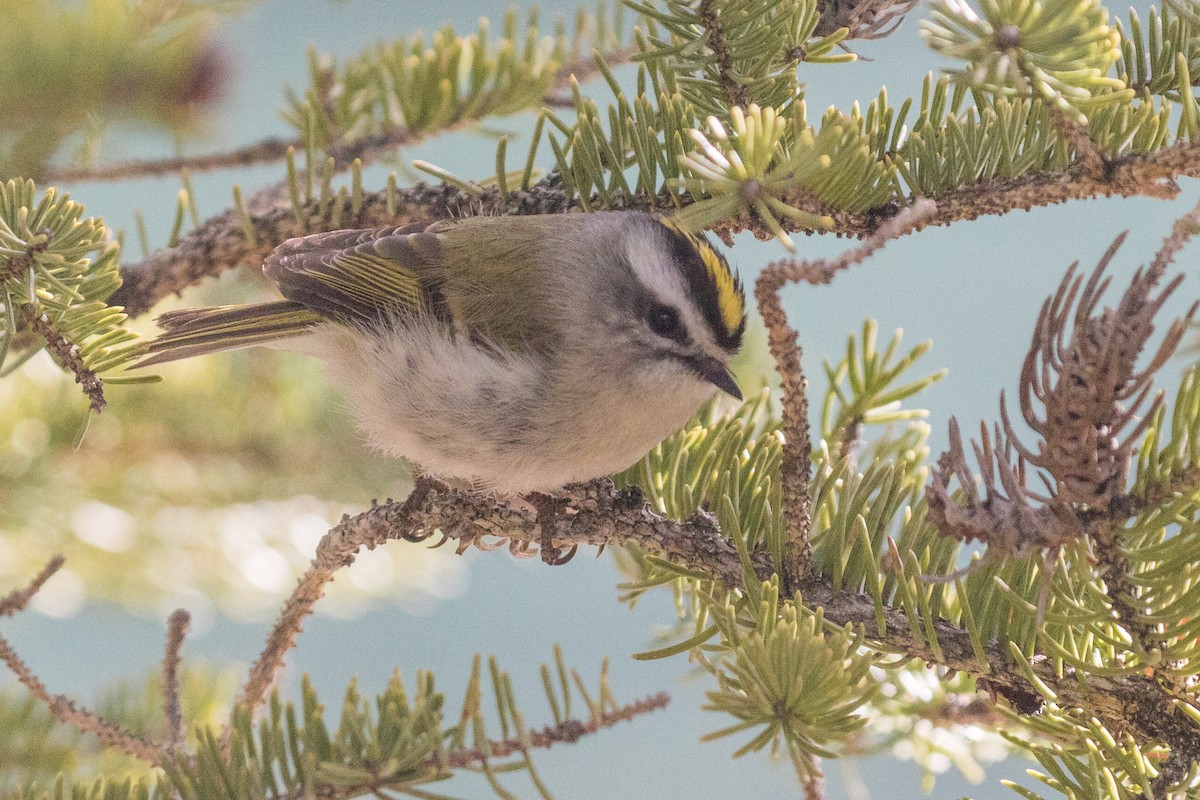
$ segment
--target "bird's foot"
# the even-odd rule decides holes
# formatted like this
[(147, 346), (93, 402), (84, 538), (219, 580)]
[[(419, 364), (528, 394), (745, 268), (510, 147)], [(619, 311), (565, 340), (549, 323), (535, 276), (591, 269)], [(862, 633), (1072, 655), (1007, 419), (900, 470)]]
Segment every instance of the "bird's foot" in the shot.
[(540, 531), (539, 547), (542, 560), (548, 565), (557, 566), (567, 563), (576, 553), (578, 545), (574, 545), (565, 553), (553, 544), (554, 535), (557, 521), (563, 515), (568, 503), (567, 499), (540, 492), (530, 492), (524, 496), (525, 501), (534, 507)]

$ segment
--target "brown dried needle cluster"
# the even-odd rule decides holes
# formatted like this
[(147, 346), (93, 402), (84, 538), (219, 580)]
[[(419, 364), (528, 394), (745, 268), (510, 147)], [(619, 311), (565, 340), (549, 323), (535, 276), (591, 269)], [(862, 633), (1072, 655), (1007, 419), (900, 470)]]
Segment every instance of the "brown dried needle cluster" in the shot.
[[(1105, 274), (1125, 236), (1118, 236), (1085, 282), (1073, 263), (1056, 293), (1042, 307), (1020, 377), (1020, 405), (1023, 418), (1039, 438), (1035, 449), (1025, 446), (1014, 431), (1001, 395), (1002, 426), (997, 425), (993, 436), (981, 425), (981, 444), (972, 444), (981, 472), (983, 498), (977, 496), (957, 423), (950, 421), (950, 450), (940, 457), (927, 492), (932, 520), (943, 534), (965, 541), (980, 540), (1004, 554), (1016, 555), (1040, 548), (1054, 549), (1085, 534), (1088, 520), (1116, 513), (1125, 506), (1130, 459), (1137, 443), (1162, 400), (1161, 393), (1147, 406), (1153, 376), (1174, 352), (1197, 308), (1173, 323), (1147, 365), (1139, 370), (1136, 365), (1155, 329), (1153, 319), (1184, 278), (1181, 274), (1156, 293), (1170, 259), (1191, 230), (1179, 226), (1150, 267), (1137, 272), (1115, 308), (1099, 308), (1100, 300), (1112, 281)], [(1026, 484), (1026, 464), (1037, 467), (1046, 492), (1032, 491)], [(950, 478), (955, 477), (966, 492), (961, 502), (951, 497)]]
[[(975, 483), (964, 448), (957, 421), (952, 417), (949, 432), (949, 450), (942, 455), (931, 472), (931, 482), (926, 491), (930, 519), (942, 535), (968, 542), (980, 540), (1003, 555), (1016, 556), (1037, 548), (1057, 548), (1082, 535), (1082, 525), (1062, 503), (1032, 495), (1027, 487), (1024, 464), (1019, 458), (1014, 466), (1012, 459), (1012, 439), (1005, 439), (998, 425), (993, 436), (1000, 449), (996, 448), (985, 424), (980, 425), (980, 444), (971, 443), (980, 469), (984, 498), (979, 498), (974, 490)], [(953, 476), (965, 490), (960, 502), (951, 495), (950, 481)]]
[[(1111, 246), (1081, 292), (1082, 276), (1076, 277), (1073, 264), (1055, 296), (1045, 302), (1034, 332), (1034, 343), (1022, 368), (1020, 406), (1027, 424), (1042, 437), (1037, 454), (1022, 446), (1005, 418), (1005, 432), (1025, 461), (1050, 473), (1054, 479), (1054, 496), (1065, 503), (1099, 509), (1106, 508), (1125, 488), (1130, 455), (1162, 399), (1161, 392), (1137, 422), (1144, 403), (1152, 389), (1152, 377), (1175, 350), (1187, 326), (1185, 319), (1174, 322), (1149, 364), (1138, 372), (1136, 362), (1154, 331), (1153, 318), (1184, 277), (1178, 274), (1157, 296), (1152, 295), (1162, 275), (1153, 269), (1138, 271), (1116, 308), (1096, 309), (1110, 281), (1103, 275), (1124, 238), (1124, 233)], [(1065, 331), (1078, 295), (1071, 340), (1064, 343)], [(1040, 417), (1035, 406), (1035, 399), (1045, 407)]]

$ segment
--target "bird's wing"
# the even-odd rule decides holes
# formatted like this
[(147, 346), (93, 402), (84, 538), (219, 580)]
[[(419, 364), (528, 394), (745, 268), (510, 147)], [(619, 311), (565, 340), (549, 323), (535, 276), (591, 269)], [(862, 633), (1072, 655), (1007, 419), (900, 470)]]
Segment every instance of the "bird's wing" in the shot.
[(327, 232), (291, 239), (277, 247), (265, 261), (263, 269), (266, 276), (275, 282), (284, 297), (328, 319), (358, 325), (372, 325), (386, 320), (428, 314), (444, 316), (445, 304), (442, 294), (444, 255), (438, 225), (415, 224), (401, 227)]
[(142, 345), (145, 358), (132, 367), (138, 368), (215, 352), (266, 344), (305, 333), (323, 322), (323, 318), (298, 303), (286, 301), (268, 303), (171, 311), (159, 316), (157, 321), (164, 331), (159, 337)]
[(362, 230), (341, 230), (288, 240), (275, 249), (264, 264), (264, 273), (276, 282), (286, 300), (245, 306), (236, 306), (168, 312), (158, 319), (165, 333), (145, 345), (146, 358), (137, 364), (141, 367), (208, 353), (264, 344), (302, 334), (327, 321), (367, 326), (391, 319), (431, 314), (447, 319), (449, 312), (442, 290), (442, 247), (438, 233), (446, 223)]

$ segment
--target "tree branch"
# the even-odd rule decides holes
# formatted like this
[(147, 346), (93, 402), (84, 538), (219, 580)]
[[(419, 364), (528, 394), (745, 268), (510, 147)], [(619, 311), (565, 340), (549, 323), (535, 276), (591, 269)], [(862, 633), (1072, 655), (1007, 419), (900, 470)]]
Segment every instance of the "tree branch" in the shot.
[(745, 84), (734, 74), (733, 61), (725, 30), (720, 20), (715, 0), (700, 0), (697, 12), (702, 25), (707, 33), (706, 43), (716, 59), (718, 80), (730, 106), (747, 107), (750, 102), (749, 92)]
[[(1143, 741), (1165, 743), (1190, 753), (1200, 752), (1200, 731), (1183, 715), (1175, 710), (1171, 699), (1153, 677), (1137, 674), (1115, 677), (1079, 674), (1065, 665), (1060, 678), (1051, 660), (1041, 659), (1032, 664), (1033, 673), (1054, 692), (1056, 704), (1062, 708), (1078, 708), (1100, 720), (1111, 731), (1128, 731)], [(884, 619), (886, 634), (869, 636), (880, 647), (981, 678), (991, 690), (1009, 700), (1015, 707), (1022, 700), (1032, 708), (1040, 708), (1043, 699), (1023, 676), (1009, 666), (1008, 644), (993, 640), (984, 646), (986, 662), (977, 660), (967, 631), (944, 620), (934, 619), (933, 628), (941, 653), (930, 648), (923, 632), (911, 630), (905, 610), (885, 605)], [(875, 606), (870, 596), (834, 591), (821, 577), (813, 577), (800, 586), (804, 603), (809, 608), (823, 608), (825, 620), (835, 625), (863, 625), (867, 631), (876, 631)]]
[(661, 692), (603, 713), (588, 722), (577, 720), (565, 720), (559, 724), (528, 732), (527, 736), (491, 741), (486, 756), (479, 748), (452, 752), (446, 757), (446, 764), (452, 768), (477, 767), (488, 759), (504, 758), (517, 753), (523, 753), (533, 748), (546, 749), (557, 743), (572, 743), (585, 736), (653, 711), (665, 708), (671, 698), (665, 693)]
[(103, 390), (103, 381), (95, 372), (87, 367), (77, 345), (64, 336), (47, 315), (31, 306), (25, 306), (23, 315), (25, 326), (44, 340), (46, 349), (54, 358), (62, 368), (72, 373), (90, 402), (90, 409), (97, 413), (103, 411), (107, 404)]
[[(509, 191), (506, 201), (499, 190), (491, 187), (480, 197), (471, 196), (454, 187), (418, 185), (395, 192), (389, 203), (388, 192), (363, 192), (360, 203), (312, 200), (296, 210), (276, 204), (258, 212), (251, 201), (249, 225), (255, 232), (254, 243), (245, 238), (246, 222), (234, 208), (207, 220), (172, 247), (163, 249), (122, 270), (124, 284), (108, 301), (121, 306), (133, 317), (146, 312), (164, 297), (224, 271), (242, 266), (258, 266), (270, 251), (285, 240), (328, 228), (335, 215), (341, 227), (378, 227), (466, 214), (538, 214), (567, 212), (579, 208), (550, 176), (525, 191)], [(1101, 178), (1079, 163), (1060, 173), (1037, 173), (1006, 181), (996, 181), (954, 189), (936, 198), (938, 211), (917, 227), (940, 225), (1080, 199), (1117, 195), (1173, 198), (1179, 191), (1175, 177), (1200, 177), (1200, 142), (1187, 142), (1148, 152), (1113, 158)], [(889, 206), (860, 213), (827, 210), (833, 221), (832, 233), (861, 237), (870, 235), (908, 206)], [(715, 228), (722, 237), (747, 229), (762, 239), (775, 235), (760, 222), (747, 214)], [(671, 211), (675, 202), (668, 197), (650, 198), (640, 195), (624, 199), (625, 209)]]
[[(178, 680), (179, 654), (191, 617), (184, 610), (177, 610), (170, 616), (163, 665), (165, 707), (170, 741), (164, 747), (140, 738), (94, 712), (80, 707), (64, 695), (51, 695), (5, 639), (0, 635), (0, 658), (37, 700), (45, 704), (55, 719), (82, 732), (95, 734), (103, 744), (157, 766), (163, 766), (180, 757), (184, 739)], [(567, 719), (556, 725), (525, 732), (519, 736), (489, 741), (486, 750), (478, 748), (458, 749), (436, 756), (425, 765), (431, 768), (476, 768), (490, 759), (500, 759), (535, 748), (546, 749), (557, 743), (572, 743), (583, 737), (665, 707), (671, 701), (668, 694), (661, 692), (618, 707), (602, 694), (601, 702), (593, 706), (591, 720)], [(26, 587), (11, 592), (0, 601), (0, 616), (10, 615), (22, 609), (65, 560), (56, 555)], [(321, 569), (348, 564), (354, 559), (327, 535), (321, 544), (331, 546), (320, 549), (313, 568)], [(428, 487), (419, 487), (410, 498), (428, 498)], [(183, 755), (184, 763), (196, 765), (195, 756)], [(613, 497), (628, 498), (628, 493), (612, 493)], [(415, 510), (420, 504), (414, 503), (410, 506)]]
[[(544, 541), (536, 515), (483, 496), (458, 491), (423, 476), (403, 503), (388, 502), (353, 517), (346, 517), (320, 540), (315, 557), (287, 602), (249, 676), (238, 701), (252, 713), (262, 704), (305, 619), (309, 615), (335, 571), (352, 563), (360, 548), (373, 549), (389, 540), (424, 541), (438, 531), (444, 540), (457, 539), (460, 554), (473, 546), (495, 549), (488, 539), (507, 540), (513, 550), (532, 547)], [(625, 544), (634, 543), (707, 573), (731, 587), (742, 586), (743, 570), (735, 545), (720, 535), (715, 519), (701, 511), (684, 523), (661, 517), (649, 509), (639, 489), (619, 491), (608, 481), (581, 488), (577, 494), (562, 496), (565, 503), (549, 541), (555, 546)], [(773, 571), (767, 554), (757, 554), (752, 561), (756, 576), (765, 580)], [(232, 730), (227, 728), (224, 734), (227, 742)]]
[(47, 170), (42, 179), (49, 183), (95, 182), (112, 181), (177, 174), (185, 170), (195, 173), (230, 168), (251, 166), (280, 161), (286, 157), (289, 148), (302, 149), (304, 145), (303, 140), (270, 137), (246, 146), (220, 152), (155, 159), (138, 159), (97, 166), (70, 166)]
[(42, 587), (64, 564), (65, 560), (62, 555), (58, 554), (51, 558), (43, 568), (27, 586), (13, 591), (0, 600), (0, 617), (12, 615), (24, 609), (28, 603)]
[[(185, 170), (195, 173), (281, 162), (290, 150), (301, 151), (305, 148), (304, 138), (269, 137), (251, 144), (220, 152), (155, 159), (139, 159), (98, 166), (70, 166), (47, 170), (42, 179), (49, 183), (98, 182), (177, 174)], [(478, 117), (468, 117), (453, 125), (433, 130), (413, 131), (408, 128), (400, 128), (343, 142), (329, 149), (325, 155), (332, 156), (338, 169), (344, 170), (357, 158), (366, 163), (372, 162), (402, 146), (410, 146), (431, 135), (452, 131), (479, 121)], [(599, 72), (594, 58), (581, 58), (564, 65), (558, 72), (556, 82), (559, 86), (567, 84), (573, 75), (580, 83), (590, 79)], [(624, 47), (607, 54), (607, 64), (614, 65), (625, 63), (637, 52), (636, 48)], [(564, 99), (551, 93), (542, 98), (543, 105), (560, 105)]]
[[(509, 542), (510, 547), (536, 545), (542, 536), (535, 515), (480, 496), (460, 492), (425, 477), (405, 502), (383, 504), (343, 521), (322, 538), (316, 558), (287, 603), (240, 698), (252, 711), (262, 702), (287, 649), (293, 645), (301, 622), (310, 612), (333, 571), (350, 563), (361, 548), (372, 549), (390, 540), (425, 541), (437, 531), (445, 540), (457, 540), (459, 553), (476, 546), (495, 550), (493, 539)], [(553, 532), (553, 545), (565, 549), (575, 545), (634, 545), (662, 555), (729, 588), (742, 587), (744, 578), (735, 545), (721, 535), (714, 520), (702, 512), (684, 522), (663, 518), (647, 508), (638, 493), (603, 485), (587, 487), (581, 494), (565, 496), (566, 508)], [(1078, 708), (1102, 721), (1112, 731), (1128, 731), (1146, 741), (1167, 743), (1173, 748), (1200, 753), (1200, 732), (1178, 711), (1153, 677), (1138, 674), (1118, 677), (1079, 675), (1067, 667), (1060, 676), (1048, 660), (1038, 660), (1031, 667), (1040, 680), (1054, 692), (1059, 707)], [(1043, 700), (1031, 684), (1009, 664), (1008, 645), (994, 640), (984, 646), (986, 661), (978, 660), (967, 631), (945, 620), (932, 621), (940, 652), (929, 647), (925, 631), (914, 631), (903, 608), (884, 606), (884, 634), (868, 634), (876, 646), (982, 678), (993, 692), (1036, 709)], [(824, 619), (837, 626), (854, 625), (876, 632), (876, 608), (870, 596), (833, 589), (825, 577), (810, 575), (798, 585), (805, 606), (824, 609)], [(750, 558), (756, 578), (767, 579), (773, 570), (767, 553), (753, 553)]]

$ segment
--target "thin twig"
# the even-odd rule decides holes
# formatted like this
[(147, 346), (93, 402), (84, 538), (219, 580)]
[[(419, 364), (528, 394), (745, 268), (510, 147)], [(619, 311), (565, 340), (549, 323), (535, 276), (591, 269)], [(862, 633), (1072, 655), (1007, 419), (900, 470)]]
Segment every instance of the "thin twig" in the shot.
[(0, 600), (0, 617), (12, 615), (24, 609), (29, 602), (49, 579), (54, 574), (64, 565), (66, 559), (60, 554), (55, 554), (27, 586), (13, 591)]
[(1170, 232), (1161, 245), (1148, 269), (1149, 275), (1159, 278), (1165, 274), (1167, 269), (1174, 260), (1179, 251), (1188, 243), (1193, 236), (1200, 232), (1200, 204), (1197, 204), (1192, 210), (1175, 221)]
[[(154, 744), (139, 737), (100, 715), (78, 705), (71, 699), (63, 695), (52, 695), (19, 656), (7, 640), (0, 635), (0, 659), (37, 700), (44, 704), (55, 719), (80, 731), (93, 734), (104, 744), (156, 766), (160, 766), (168, 759), (165, 751)], [(55, 555), (26, 588), (8, 594), (0, 604), (0, 616), (10, 614), (24, 607), (50, 576), (62, 566), (63, 558)]]
[(179, 681), (180, 652), (187, 632), (190, 626), (190, 614), (185, 610), (179, 609), (170, 614), (163, 663), (163, 675), (164, 709), (168, 731), (168, 748), (178, 749), (183, 746), (185, 738), (185, 729), (181, 706), (181, 697)]
[(809, 755), (810, 769), (817, 773), (811, 775), (803, 781), (803, 786), (805, 800), (825, 800), (824, 783), (823, 779), (819, 776), (818, 757)]
[[(21, 326), (44, 340), (46, 349), (58, 362), (63, 369), (72, 373), (90, 401), (91, 411), (101, 412), (106, 404), (103, 392), (103, 383), (96, 373), (87, 367), (77, 345), (66, 337), (42, 309), (36, 298), (32, 298), (17, 309)], [(40, 240), (16, 255), (0, 257), (0, 271), (19, 281), (23, 279), (26, 271), (31, 269), (35, 261), (35, 254), (46, 252), (51, 244), (52, 231), (45, 229)]]
[[(281, 162), (290, 150), (302, 151), (306, 146), (303, 138), (268, 137), (258, 142), (221, 152), (156, 159), (140, 159), (99, 166), (71, 166), (47, 170), (44, 180), (54, 183), (118, 181), (137, 178), (178, 174), (185, 170), (195, 173)], [(346, 169), (357, 157), (367, 164), (401, 147), (411, 146), (429, 135), (452, 131), (480, 121), (472, 116), (434, 131), (413, 131), (407, 128), (399, 128), (364, 137), (332, 147), (327, 154), (333, 156), (338, 169)], [(557, 74), (557, 84), (565, 84), (573, 74), (580, 83), (595, 76), (599, 71), (593, 58), (581, 58), (563, 66)], [(633, 47), (624, 47), (607, 54), (607, 64), (614, 65), (625, 63), (638, 51)], [(553, 105), (565, 98), (549, 93), (542, 99), (544, 104)], [(574, 102), (568, 98), (565, 105), (572, 106)]]
[(195, 173), (238, 167), (244, 167), (280, 161), (285, 157), (289, 148), (303, 149), (303, 140), (271, 137), (255, 143), (223, 152), (155, 159), (139, 159), (98, 166), (71, 166), (47, 170), (43, 180), (52, 183), (57, 183), (117, 181), (136, 178), (178, 174), (184, 170)]
[(808, 384), (802, 366), (802, 356), (797, 333), (789, 324), (781, 303), (779, 290), (785, 280), (777, 264), (765, 268), (756, 283), (755, 293), (759, 310), (768, 331), (768, 346), (781, 378), (783, 423), (785, 434), (781, 466), (781, 490), (784, 519), (785, 540), (783, 582), (784, 591), (790, 594), (811, 569), (811, 552), (809, 538), (811, 523), (811, 500), (808, 490), (811, 469), (810, 458), (811, 444), (808, 427)]
[[(342, 523), (321, 538), (315, 556), (286, 603), (280, 616), (267, 638), (264, 648), (250, 671), (239, 701), (252, 715), (261, 705), (273, 683), (286, 654), (293, 646), (304, 619), (310, 615), (315, 604), (324, 594), (324, 588), (337, 570), (352, 563), (357, 552), (365, 543), (370, 549), (376, 544), (350, 538), (341, 533), (352, 520), (344, 518)], [(406, 508), (418, 502), (427, 491), (421, 481), (398, 511), (403, 516), (407, 514)], [(228, 743), (233, 729), (228, 725), (223, 733), (223, 741)]]
[[(437, 753), (418, 764), (389, 780), (370, 775), (358, 784), (338, 784), (335, 788), (326, 784), (324, 795), (318, 790), (318, 796), (332, 798), (344, 798), (363, 796), (364, 792), (370, 792), (383, 800), (387, 800), (392, 796), (384, 793), (386, 789), (405, 793), (417, 775), (446, 777), (448, 770), (458, 769), (503, 768), (490, 763), (519, 754), (527, 754), (534, 749), (548, 749), (558, 743), (570, 744), (618, 724), (666, 707), (670, 701), (670, 696), (663, 691), (636, 701), (612, 709), (588, 720), (566, 719), (557, 724), (503, 739), (489, 739), (486, 747), (459, 748)], [(292, 800), (292, 795), (284, 793), (268, 794), (269, 800)], [(460, 725), (466, 725), (472, 718), (469, 713), (459, 720)]]
[(477, 767), (487, 759), (503, 758), (532, 749), (546, 749), (556, 743), (572, 743), (583, 737), (613, 726), (622, 721), (630, 721), (637, 717), (666, 707), (670, 700), (669, 694), (661, 692), (602, 714), (599, 718), (586, 721), (568, 719), (559, 724), (528, 732), (526, 736), (490, 741), (487, 755), (478, 748), (455, 751), (447, 755), (446, 763), (450, 768)]
[(103, 381), (94, 371), (87, 367), (76, 343), (72, 342), (58, 330), (47, 314), (38, 312), (27, 306), (23, 315), (26, 326), (45, 341), (45, 348), (64, 369), (72, 373), (90, 401), (90, 407), (93, 412), (101, 412), (107, 405), (103, 390)]
[(51, 695), (42, 683), (21, 659), (6, 639), (0, 635), (0, 658), (37, 700), (45, 704), (52, 716), (59, 721), (85, 733), (92, 733), (104, 744), (155, 766), (162, 766), (167, 760), (167, 755), (161, 748), (139, 737), (93, 711), (80, 707), (71, 699), (63, 695)]
[(784, 437), (781, 484), (783, 506), (788, 512), (785, 518), (786, 543), (784, 581), (789, 592), (807, 576), (811, 566), (809, 535), (811, 523), (810, 497), (808, 492), (811, 444), (808, 427), (807, 383), (803, 370), (797, 332), (791, 327), (782, 306), (780, 291), (787, 282), (804, 281), (814, 285), (828, 283), (837, 272), (863, 261), (887, 242), (924, 224), (936, 214), (938, 206), (931, 201), (918, 199), (915, 203), (880, 226), (879, 230), (861, 245), (832, 259), (803, 262), (788, 259), (772, 262), (762, 272), (756, 282), (755, 295), (760, 313), (768, 330), (768, 345), (782, 380)]

